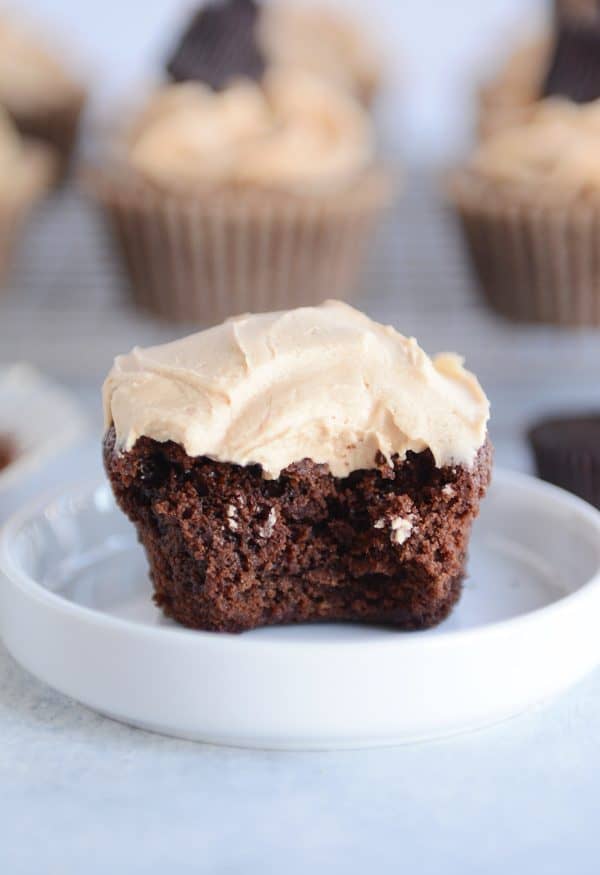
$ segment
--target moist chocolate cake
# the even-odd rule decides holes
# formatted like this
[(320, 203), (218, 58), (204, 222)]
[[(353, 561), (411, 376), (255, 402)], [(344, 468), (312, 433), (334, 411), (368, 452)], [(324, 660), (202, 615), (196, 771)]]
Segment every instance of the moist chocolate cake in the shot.
[(488, 402), (475, 379), (453, 355), (430, 360), (415, 343), (344, 305), (332, 302), (322, 307), (236, 319), (176, 343), (118, 357), (104, 388), (107, 427), (103, 461), (119, 505), (135, 525), (149, 561), (156, 602), (168, 616), (191, 628), (237, 632), (265, 625), (320, 620), (341, 620), (391, 624), (401, 629), (423, 629), (443, 621), (461, 595), (470, 530), (491, 475), (491, 447), (486, 434)]

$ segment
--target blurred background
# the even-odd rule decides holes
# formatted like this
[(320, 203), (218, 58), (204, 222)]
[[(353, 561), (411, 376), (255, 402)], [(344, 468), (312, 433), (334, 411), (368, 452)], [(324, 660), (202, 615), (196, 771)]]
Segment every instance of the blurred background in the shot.
[[(516, 39), (536, 30), (548, 9), (548, 0), (459, 0), (449, 3), (421, 0), (331, 0), (326, 5), (353, 13), (381, 43), (390, 79), (379, 106), (381, 122), (390, 139), (401, 144), (402, 151), (419, 162), (424, 159), (441, 160), (467, 143), (473, 120), (473, 87), (514, 44)], [(113, 101), (154, 79), (183, 24), (197, 5), (189, 0), (152, 0), (124, 3), (113, 0), (86, 0), (85, 4), (71, 0), (19, 0), (18, 10), (56, 34), (75, 53), (83, 70), (87, 70), (94, 87), (94, 110), (111, 109)], [(298, 0), (298, 4), (315, 5), (314, 0)]]
[[(356, 15), (381, 43), (387, 74), (373, 113), (383, 152), (400, 170), (400, 196), (371, 250), (356, 304), (375, 318), (393, 323), (403, 334), (414, 334), (429, 353), (452, 349), (464, 355), (491, 397), (493, 408), (492, 434), (500, 464), (528, 470), (531, 462), (524, 435), (530, 422), (546, 411), (591, 407), (597, 400), (596, 377), (600, 361), (597, 331), (511, 324), (486, 309), (477, 295), (455, 223), (440, 194), (440, 174), (473, 144), (476, 90), (518, 43), (548, 22), (551, 4), (540, 0), (459, 0), (448, 4), (421, 0), (338, 0), (337, 6)], [(190, 330), (137, 312), (126, 301), (124, 276), (97, 210), (83, 200), (72, 181), (46, 201), (30, 223), (9, 286), (0, 296), (0, 363), (27, 361), (74, 392), (90, 418), (97, 438), (101, 430), (100, 386), (114, 356), (134, 346), (168, 341)], [(119, 116), (119, 108), (157, 82), (167, 55), (196, 4), (183, 0), (151, 0), (130, 4), (115, 0), (21, 0), (16, 11), (31, 21), (45, 37), (62, 46), (71, 66), (80, 72), (90, 91), (82, 137), (84, 152), (94, 148), (99, 123)]]

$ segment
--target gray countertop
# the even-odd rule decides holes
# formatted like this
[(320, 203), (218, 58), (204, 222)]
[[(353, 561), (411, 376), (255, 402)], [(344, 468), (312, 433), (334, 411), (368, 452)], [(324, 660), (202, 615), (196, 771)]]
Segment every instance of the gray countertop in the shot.
[[(0, 647), (0, 871), (8, 873), (201, 872), (220, 873), (393, 871), (482, 873), (596, 873), (600, 792), (600, 676), (598, 672), (560, 699), (494, 728), (439, 742), (373, 751), (299, 754), (231, 750), (161, 738), (111, 722), (62, 697), (31, 678)], [(526, 425), (543, 411), (598, 403), (599, 334), (515, 327), (498, 321), (481, 307), (473, 293), (452, 224), (436, 203), (431, 186), (421, 180), (409, 188), (373, 252), (358, 303), (372, 315), (417, 336), (426, 350), (458, 349), (481, 378), (493, 402), (493, 435), (500, 464), (524, 469), (531, 465), (522, 435)], [(96, 217), (72, 195), (64, 193), (47, 205), (28, 234), (13, 287), (0, 299), (0, 361), (29, 360), (73, 389), (100, 432), (98, 388), (114, 354), (134, 345), (170, 339), (182, 331), (135, 315), (123, 301), (122, 281)], [(97, 442), (90, 441), (61, 458), (10, 497), (14, 505), (36, 489), (99, 472)]]

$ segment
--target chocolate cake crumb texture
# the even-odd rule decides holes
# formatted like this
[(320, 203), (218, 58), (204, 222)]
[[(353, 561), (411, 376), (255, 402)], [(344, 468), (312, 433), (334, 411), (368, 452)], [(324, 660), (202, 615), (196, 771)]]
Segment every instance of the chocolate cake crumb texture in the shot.
[(257, 80), (261, 78), (265, 70), (266, 63), (258, 44), (257, 27), (260, 9), (255, 0), (224, 0), (204, 5), (195, 15), (182, 36), (178, 45), (167, 64), (167, 72), (177, 82), (193, 80), (201, 82), (216, 90), (223, 90), (233, 79), (241, 77)]
[(286, 467), (276, 479), (265, 479), (259, 466), (241, 466), (188, 456), (180, 445), (141, 437), (130, 452), (117, 452), (113, 427), (105, 436), (104, 461), (119, 505), (135, 525), (149, 560), (155, 601), (169, 617), (191, 628), (237, 632), (265, 625), (320, 620), (344, 620), (388, 624), (404, 629), (426, 628), (442, 621), (459, 598), (471, 525), (490, 479), (491, 447), (488, 442), (480, 449), (473, 470), (459, 467), (436, 468), (431, 452), (413, 453), (389, 466), (381, 456), (373, 470), (357, 471), (344, 478), (334, 478), (327, 467), (307, 459)]

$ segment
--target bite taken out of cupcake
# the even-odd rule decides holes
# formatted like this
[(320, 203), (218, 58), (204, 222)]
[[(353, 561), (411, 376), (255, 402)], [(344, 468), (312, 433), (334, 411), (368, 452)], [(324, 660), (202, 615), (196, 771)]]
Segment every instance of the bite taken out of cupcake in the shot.
[(565, 326), (600, 326), (600, 108), (600, 101), (582, 104), (557, 98), (540, 101), (526, 122), (499, 131), (479, 145), (465, 165), (449, 175), (447, 188), (449, 197), (458, 215), (479, 288), (486, 302), (500, 314), (518, 321), (547, 323)]
[(176, 342), (117, 357), (104, 385), (105, 424), (104, 463), (118, 504), (134, 524), (147, 556), (156, 602), (168, 617), (195, 629), (236, 632), (267, 625), (322, 620), (340, 620), (394, 625), (400, 629), (423, 629), (443, 621), (458, 600), (465, 572), (470, 531), (491, 476), (491, 446), (486, 432), (490, 406), (478, 382), (456, 355), (446, 354), (430, 359), (416, 343), (343, 303), (330, 301), (320, 306), (237, 318)]
[(389, 172), (379, 163), (371, 119), (357, 100), (346, 91), (314, 75), (297, 71), (272, 69), (259, 83), (240, 78), (219, 92), (194, 81), (164, 87), (151, 95), (144, 108), (115, 139), (103, 165), (87, 174), (87, 188), (103, 208), (116, 237), (128, 271), (135, 301), (139, 306), (165, 318), (209, 325), (239, 311), (262, 311), (318, 302), (328, 295), (347, 297), (357, 283), (368, 240), (394, 194)]

